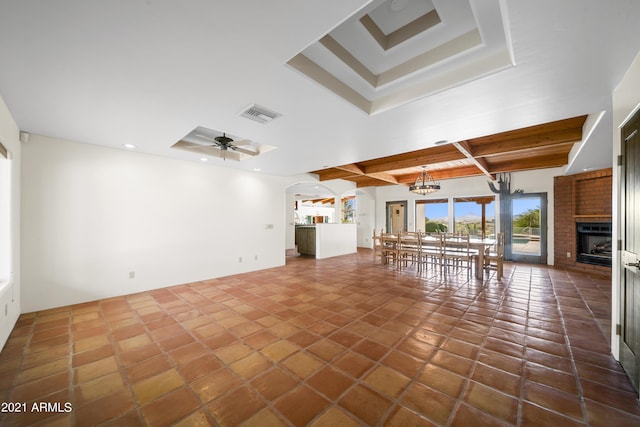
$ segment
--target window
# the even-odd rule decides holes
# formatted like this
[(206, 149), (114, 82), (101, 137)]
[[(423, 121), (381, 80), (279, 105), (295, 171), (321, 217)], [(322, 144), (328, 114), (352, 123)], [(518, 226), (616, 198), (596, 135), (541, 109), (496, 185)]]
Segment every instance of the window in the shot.
[(416, 231), (420, 231), (429, 233), (436, 232), (444, 232), (448, 231), (449, 220), (448, 205), (448, 199), (434, 199), (430, 200), (420, 200), (416, 201)]
[(356, 200), (355, 196), (348, 196), (343, 198), (342, 199), (342, 223), (355, 223), (356, 207)]
[(495, 197), (491, 196), (487, 197), (468, 197), (454, 198), (454, 228), (455, 232), (466, 233), (479, 238), (495, 236)]

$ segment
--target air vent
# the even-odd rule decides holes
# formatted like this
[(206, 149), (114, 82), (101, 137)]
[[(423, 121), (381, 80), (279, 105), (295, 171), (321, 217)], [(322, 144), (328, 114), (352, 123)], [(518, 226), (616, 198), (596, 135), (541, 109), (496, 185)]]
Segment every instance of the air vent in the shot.
[(264, 124), (268, 123), (277, 118), (281, 116), (281, 114), (273, 111), (261, 106), (254, 104), (252, 104), (240, 113), (241, 116), (255, 121)]

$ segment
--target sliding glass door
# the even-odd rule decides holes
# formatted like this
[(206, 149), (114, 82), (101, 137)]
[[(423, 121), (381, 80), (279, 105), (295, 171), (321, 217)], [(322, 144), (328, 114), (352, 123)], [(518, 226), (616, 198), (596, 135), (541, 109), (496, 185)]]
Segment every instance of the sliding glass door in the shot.
[(510, 245), (511, 259), (514, 261), (543, 264), (547, 263), (547, 193), (525, 193), (523, 194), (513, 194), (511, 202), (511, 226)]

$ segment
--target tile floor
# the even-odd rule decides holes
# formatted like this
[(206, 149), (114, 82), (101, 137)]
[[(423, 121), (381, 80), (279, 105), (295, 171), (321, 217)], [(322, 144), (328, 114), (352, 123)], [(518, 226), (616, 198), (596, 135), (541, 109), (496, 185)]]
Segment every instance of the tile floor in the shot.
[(640, 426), (640, 406), (627, 379), (609, 353), (610, 280), (601, 277), (537, 266), (507, 265), (502, 283), (490, 278), (484, 285), (451, 275), (445, 281), (373, 263), (371, 251), (361, 250), (358, 254), (322, 260), (289, 256), (283, 267), (22, 315), (0, 357), (0, 389), (4, 402), (25, 403), (27, 413), (1, 413), (0, 425), (73, 425), (286, 426), (297, 425), (332, 426), (382, 425), (389, 426), (581, 426)]

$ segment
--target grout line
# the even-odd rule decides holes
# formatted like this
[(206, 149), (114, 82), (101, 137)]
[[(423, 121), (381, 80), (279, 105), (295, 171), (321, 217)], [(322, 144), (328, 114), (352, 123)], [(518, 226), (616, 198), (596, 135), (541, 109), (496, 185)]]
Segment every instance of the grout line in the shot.
[(526, 381), (528, 367), (527, 364), (526, 354), (528, 346), (528, 332), (530, 320), (532, 285), (532, 273), (530, 268), (529, 277), (529, 281), (527, 298), (526, 321), (524, 332), (524, 336), (522, 360), (522, 374), (520, 384), (520, 394), (518, 400), (518, 408), (517, 412), (516, 425), (522, 425), (523, 421), (522, 419), (523, 415), (526, 389)]
[[(590, 425), (589, 422), (588, 412), (584, 398), (584, 393), (578, 372), (573, 353), (566, 324), (565, 318), (560, 301), (558, 298), (555, 286), (552, 286), (553, 293), (556, 298), (557, 307), (561, 317), (561, 323), (563, 331), (569, 357), (578, 392), (578, 397), (583, 415), (583, 420), (586, 426)], [(572, 280), (570, 282), (574, 289), (580, 294)], [(593, 313), (589, 309), (589, 313), (593, 316)], [(584, 300), (581, 297), (581, 299), (584, 304)]]

